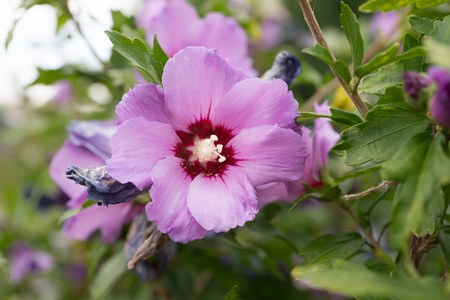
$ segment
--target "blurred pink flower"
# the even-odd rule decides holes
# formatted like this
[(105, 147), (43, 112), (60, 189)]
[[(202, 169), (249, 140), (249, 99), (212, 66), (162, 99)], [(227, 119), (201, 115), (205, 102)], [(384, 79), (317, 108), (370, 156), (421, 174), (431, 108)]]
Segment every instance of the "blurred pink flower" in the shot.
[(72, 83), (68, 80), (61, 80), (56, 82), (52, 85), (56, 88), (56, 93), (53, 99), (54, 104), (58, 107), (66, 106), (73, 102), (74, 98), (74, 92)]
[(371, 34), (374, 40), (380, 36), (387, 39), (394, 40), (398, 39), (400, 33), (399, 26), (400, 21), (400, 17), (396, 11), (393, 11), (385, 13), (381, 12), (376, 12), (373, 16), (370, 24), (370, 28)]
[[(87, 188), (74, 182), (64, 177), (65, 172), (69, 166), (90, 167), (103, 166), (106, 164), (105, 160), (110, 157), (111, 153), (109, 140), (116, 128), (115, 122), (107, 121), (79, 121), (73, 123), (68, 127), (69, 139), (55, 155), (52, 160), (49, 170), (51, 177), (65, 193), (69, 196), (70, 200), (67, 204), (68, 209), (80, 209), (87, 198)], [(83, 240), (87, 240), (90, 235), (98, 229), (102, 232), (102, 239), (104, 243), (112, 243), (119, 237), (122, 227), (129, 222), (143, 210), (142, 206), (134, 206), (131, 202), (108, 206), (102, 206), (92, 205), (82, 209), (79, 213), (65, 221), (63, 227), (63, 232), (69, 239)]]
[(450, 71), (439, 67), (432, 66), (427, 71), (429, 79), (437, 83), (437, 90), (431, 102), (430, 107), (430, 111), (431, 115), (435, 121), (446, 128), (450, 129)]
[(111, 139), (112, 158), (107, 161), (109, 174), (122, 183), (131, 182), (141, 189), (152, 183), (150, 193), (152, 200), (146, 207), (148, 219), (156, 224), (161, 232), (168, 233), (172, 240), (184, 243), (204, 237), (208, 231), (223, 232), (252, 220), (258, 211), (255, 186), (277, 181), (297, 180), (301, 175), (307, 155), (304, 143), (298, 134), (292, 129), (298, 129), (295, 119), (299, 116), (298, 105), (284, 81), (276, 79), (267, 83), (258, 78), (247, 78), (241, 70), (235, 69), (214, 50), (208, 50), (202, 47), (188, 47), (174, 55), (166, 64), (162, 79), (164, 90), (153, 84), (138, 85), (126, 95), (116, 109), (118, 117), (118, 129)]
[(206, 14), (203, 19), (199, 17), (196, 9), (184, 0), (146, 0), (142, 12), (137, 19), (137, 25), (145, 29), (148, 42), (152, 44), (153, 40), (154, 34), (157, 33), (159, 43), (170, 58), (180, 50), (188, 46), (203, 46), (210, 49), (217, 49), (221, 56), (228, 59), (231, 64), (235, 67), (242, 68), (247, 76), (256, 76), (257, 72), (252, 67), (252, 61), (248, 54), (248, 40), (245, 32), (234, 19), (225, 16), (221, 13), (213, 12)]
[(17, 242), (11, 247), (9, 259), (10, 265), (10, 279), (12, 283), (18, 283), (23, 280), (24, 277), (30, 273), (38, 271), (45, 271), (50, 270), (53, 266), (53, 260), (52, 256), (45, 252), (35, 250), (30, 246), (23, 242)]
[[(328, 118), (319, 118), (315, 120), (314, 131), (311, 136), (311, 131), (306, 128), (302, 128), (302, 138), (306, 144), (307, 150), (311, 155), (307, 158), (304, 171), (301, 178), (293, 182), (282, 182), (272, 183), (257, 187), (258, 204), (260, 208), (271, 202), (279, 201), (286, 202), (291, 202), (297, 199), (304, 194), (307, 190), (303, 183), (312, 187), (316, 187), (322, 185), (321, 170), (322, 168), (326, 169), (328, 154), (330, 150), (336, 143), (339, 140), (340, 136), (332, 127)], [(331, 114), (326, 101), (322, 105), (314, 104), (315, 112), (323, 114)]]

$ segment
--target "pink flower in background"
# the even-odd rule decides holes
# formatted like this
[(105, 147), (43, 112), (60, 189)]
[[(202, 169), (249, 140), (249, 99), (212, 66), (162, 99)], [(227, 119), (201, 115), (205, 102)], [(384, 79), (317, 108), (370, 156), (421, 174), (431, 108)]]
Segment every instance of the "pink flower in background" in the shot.
[(69, 105), (74, 99), (74, 92), (72, 83), (68, 80), (61, 80), (56, 82), (52, 85), (56, 88), (56, 93), (54, 97), (53, 96), (53, 100), (56, 106), (60, 107)]
[(123, 97), (116, 109), (119, 127), (111, 139), (112, 158), (107, 161), (109, 174), (122, 183), (130, 181), (141, 189), (151, 184), (150, 194), (152, 201), (145, 206), (149, 220), (157, 224), (159, 230), (169, 235), (173, 241), (185, 243), (205, 236), (208, 231), (223, 232), (252, 220), (258, 211), (255, 186), (280, 181), (296, 180), (301, 176), (307, 155), (304, 143), (299, 134), (292, 129), (299, 130), (294, 119), (299, 116), (298, 105), (282, 79), (265, 82), (257, 78), (246, 78), (244, 73), (234, 68), (214, 50), (208, 50), (202, 47), (189, 47), (175, 54), (166, 64), (162, 79), (164, 90), (153, 84), (138, 85)]
[(53, 259), (48, 253), (40, 251), (35, 250), (27, 244), (22, 242), (17, 242), (11, 247), (9, 259), (10, 267), (10, 279), (12, 283), (17, 283), (23, 280), (24, 277), (30, 273), (38, 271), (45, 271), (50, 270), (53, 266)]
[(171, 57), (180, 50), (188, 46), (202, 46), (212, 49), (217, 49), (221, 56), (228, 59), (231, 64), (235, 67), (242, 68), (245, 73), (249, 76), (256, 76), (256, 72), (252, 67), (252, 61), (248, 54), (248, 40), (245, 32), (234, 19), (225, 16), (221, 13), (213, 12), (206, 14), (203, 19), (199, 17), (196, 9), (184, 0), (147, 0), (144, 5), (141, 15), (137, 19), (137, 25), (145, 29), (147, 34), (147, 39), (149, 43), (153, 42), (154, 33), (157, 33), (158, 40), (162, 47), (169, 57)]
[(445, 127), (450, 129), (450, 71), (439, 67), (432, 66), (427, 71), (429, 79), (437, 83), (437, 90), (432, 100), (431, 99), (430, 110), (431, 115), (436, 121), (436, 122)]
[[(294, 201), (307, 191), (303, 183), (313, 187), (322, 185), (321, 172), (322, 168), (326, 169), (327, 157), (330, 150), (336, 143), (339, 140), (340, 136), (332, 127), (327, 118), (319, 118), (315, 120), (314, 132), (311, 134), (310, 130), (306, 128), (302, 128), (303, 133), (302, 137), (307, 147), (307, 151), (312, 154), (306, 159), (305, 169), (301, 178), (293, 182), (281, 182), (268, 184), (257, 188), (258, 203), (260, 208), (271, 202), (279, 201), (288, 202)], [(321, 105), (315, 104), (315, 112), (323, 114), (331, 114), (326, 101)]]
[[(107, 121), (78, 121), (71, 124), (68, 129), (69, 135), (69, 139), (58, 152), (54, 156), (50, 165), (50, 176), (70, 199), (67, 205), (68, 209), (79, 209), (87, 199), (87, 187), (77, 184), (73, 181), (66, 178), (64, 174), (68, 167), (73, 165), (86, 168), (90, 167), (103, 166), (106, 164), (105, 160), (110, 157), (111, 153), (109, 142), (111, 136), (116, 128), (115, 122)], [(129, 222), (142, 210), (142, 206), (134, 206), (129, 202), (106, 207), (102, 206), (92, 205), (82, 210), (77, 214), (64, 222), (63, 228), (63, 232), (69, 239), (85, 240), (94, 232), (98, 229), (102, 232), (103, 243), (112, 243), (119, 237), (122, 227)]]
[(400, 17), (396, 11), (392, 11), (387, 13), (379, 12), (374, 13), (373, 17), (371, 21), (370, 26), (371, 34), (374, 40), (380, 36), (387, 39), (397, 40), (400, 34), (399, 26), (400, 21)]

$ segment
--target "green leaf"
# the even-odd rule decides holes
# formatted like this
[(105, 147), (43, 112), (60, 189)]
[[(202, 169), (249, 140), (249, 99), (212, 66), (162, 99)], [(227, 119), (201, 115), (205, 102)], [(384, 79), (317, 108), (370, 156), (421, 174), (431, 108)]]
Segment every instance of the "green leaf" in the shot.
[(428, 126), (429, 122), (425, 115), (412, 110), (408, 108), (393, 104), (376, 105), (371, 111), (366, 114), (367, 121), (354, 126), (343, 131), (341, 135), (343, 141), (331, 149), (338, 155), (343, 151), (346, 155), (345, 163), (348, 165), (358, 165), (373, 160), (377, 163), (384, 161), (392, 157), (405, 140), (414, 135), (425, 130)]
[(303, 48), (302, 52), (313, 56), (321, 60), (327, 64), (336, 71), (336, 72), (347, 84), (350, 82), (351, 78), (350, 72), (346, 64), (342, 60), (338, 60), (334, 62), (328, 50), (324, 47), (320, 45), (316, 44), (314, 48)]
[(330, 107), (331, 116), (330, 118), (334, 121), (344, 124), (352, 126), (363, 122), (363, 121), (359, 116), (355, 114), (341, 109), (331, 108)]
[(238, 285), (234, 285), (236, 286), (232, 286), (234, 287), (229, 291), (224, 299), (225, 300), (233, 300), (237, 299), (238, 295), (237, 293), (238, 287)]
[[(405, 299), (412, 300), (435, 299), (448, 299), (450, 296), (449, 292), (445, 290), (445, 284), (434, 278), (426, 277), (412, 278), (404, 276), (398, 276), (391, 278), (383, 274), (375, 273), (358, 263), (347, 261), (335, 263), (333, 268), (329, 269), (321, 269), (309, 270), (301, 275), (314, 285), (333, 292), (342, 293), (346, 295), (360, 299), (360, 297), (384, 297), (388, 296), (388, 299)], [(293, 274), (295, 277), (295, 268)]]
[(162, 79), (162, 75), (164, 67), (169, 58), (162, 48), (161, 47), (157, 39), (157, 34), (155, 34), (153, 42), (153, 49), (152, 64), (154, 67), (160, 79), (161, 77)]
[(372, 166), (368, 168), (360, 170), (349, 172), (335, 179), (335, 182), (338, 183), (343, 182), (349, 179), (357, 177), (377, 171), (381, 170), (382, 166), (378, 165), (379, 166)]
[(312, 112), (300, 112), (300, 117), (297, 118), (296, 121), (298, 123), (305, 120), (312, 119), (322, 118), (322, 117), (326, 118), (330, 118), (331, 116), (327, 114), (323, 114)]
[(445, 45), (450, 45), (450, 16), (446, 16), (443, 20), (435, 20), (433, 23), (433, 30), (429, 33), (429, 37), (438, 42)]
[[(395, 194), (391, 223), (391, 234), (390, 238), (392, 246), (406, 252), (408, 248), (408, 242), (411, 232), (421, 235), (426, 231), (433, 232), (435, 217), (440, 214), (443, 208), (443, 200), (441, 192), (441, 185), (450, 183), (450, 158), (445, 138), (442, 133), (438, 133), (434, 138), (428, 133), (420, 133), (405, 142), (392, 159), (384, 164), (384, 177), (388, 180), (396, 181), (400, 182)], [(425, 224), (429, 228), (424, 228)]]
[(443, 3), (449, 2), (449, 0), (398, 0), (394, 1), (390, 0), (370, 0), (360, 6), (359, 9), (366, 12), (374, 12), (378, 10), (383, 10), (381, 11), (386, 12), (399, 9), (409, 5), (414, 5), (418, 8), (425, 8), (434, 6), (439, 5)]
[(6, 258), (0, 252), (0, 268), (7, 278), (9, 278), (9, 273), (8, 262)]
[(335, 260), (343, 260), (347, 259), (359, 251), (366, 241), (356, 232), (346, 232), (342, 231), (335, 235), (329, 234), (320, 237), (314, 240), (304, 248), (300, 249), (299, 254), (306, 256), (300, 265), (294, 268), (293, 273), (296, 278), (302, 277), (302, 273), (313, 269), (326, 268), (330, 268)]
[(352, 54), (354, 70), (361, 64), (364, 54), (364, 44), (360, 29), (359, 23), (355, 15), (348, 5), (341, 1), (341, 6), (340, 23), (350, 45)]
[(119, 251), (110, 258), (104, 262), (96, 274), (89, 289), (89, 292), (92, 299), (97, 300), (105, 299), (114, 286), (120, 278), (126, 271), (125, 259), (123, 251)]
[(412, 16), (409, 18), (409, 22), (412, 26), (412, 29), (416, 31), (417, 32), (427, 35), (433, 30), (433, 23), (429, 20), (427, 18), (423, 18), (416, 16)]
[(355, 71), (355, 75), (360, 78), (362, 78), (384, 66), (388, 65), (397, 61), (425, 55), (427, 53), (423, 47), (416, 47), (404, 53), (398, 54), (398, 44), (395, 44), (388, 49), (384, 52), (378, 54), (371, 60), (365, 64), (359, 67)]
[(229, 241), (236, 246), (241, 247), (241, 248), (244, 247), (236, 238), (236, 232), (234, 230), (230, 230), (230, 231), (224, 233), (224, 237)]
[(439, 228), (439, 230), (437, 236), (439, 241), (446, 260), (448, 262), (450, 262), (450, 225), (444, 225)]
[(376, 104), (378, 105), (387, 104), (396, 104), (396, 105), (408, 107), (405, 101), (404, 96), (403, 89), (399, 87), (391, 86), (392, 87), (387, 87), (385, 90), (385, 94), (378, 99)]
[[(300, 203), (309, 199), (315, 199), (328, 202), (330, 201), (334, 201), (340, 198), (341, 192), (341, 191), (338, 185), (334, 185), (328, 189), (323, 193), (318, 192), (314, 191), (303, 195), (297, 200), (294, 203), (289, 210), (290, 211), (294, 208)], [(311, 190), (312, 188), (308, 186)]]
[(57, 225), (60, 226), (63, 222), (79, 213), (81, 210), (81, 208), (77, 209), (71, 209), (63, 212), (61, 216), (58, 218)]
[[(155, 62), (157, 59), (153, 56), (151, 48), (149, 47), (147, 43), (137, 38), (135, 38), (132, 40), (120, 33), (116, 31), (104, 31), (108, 36), (113, 44), (113, 48), (119, 53), (131, 62), (143, 75), (146, 79), (157, 84), (162, 85), (161, 76), (162, 72), (156, 71), (155, 66)], [(156, 65), (157, 69), (160, 65)]]
[(369, 75), (363, 78), (362, 82), (358, 87), (358, 92), (364, 92), (368, 94), (381, 94), (385, 93), (385, 89), (392, 86), (400, 87), (403, 86), (403, 77), (404, 69), (402, 63), (397, 63), (380, 68), (378, 72)]
[(428, 63), (450, 69), (450, 59), (441, 59), (444, 57), (450, 57), (450, 48), (449, 46), (431, 39), (426, 39), (424, 43), (424, 45), (427, 51), (427, 55)]
[(385, 274), (389, 274), (391, 270), (391, 268), (388, 263), (381, 259), (376, 257), (374, 257), (369, 259), (364, 262), (364, 266), (368, 268), (370, 270), (376, 273)]
[[(404, 60), (403, 63), (404, 70), (411, 70), (419, 72), (422, 72), (422, 70), (424, 62), (424, 56), (420, 56)], [(405, 34), (403, 44), (403, 53), (411, 49), (420, 45), (420, 43), (413, 37), (409, 34)]]
[(101, 239), (97, 239), (92, 243), (89, 251), (87, 257), (88, 278), (91, 281), (95, 272), (96, 271), (101, 259), (103, 258), (108, 248), (109, 247), (100, 240)]

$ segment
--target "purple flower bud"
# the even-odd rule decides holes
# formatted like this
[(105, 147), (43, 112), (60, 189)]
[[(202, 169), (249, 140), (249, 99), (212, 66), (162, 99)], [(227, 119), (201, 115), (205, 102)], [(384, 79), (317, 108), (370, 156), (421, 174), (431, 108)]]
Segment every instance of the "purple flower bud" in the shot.
[(420, 90), (426, 87), (430, 84), (430, 80), (427, 78), (423, 76), (418, 72), (414, 71), (406, 71), (403, 75), (404, 83), (404, 89), (406, 94), (410, 95), (413, 99), (418, 100), (419, 98), (419, 94)]
[(429, 79), (437, 82), (437, 90), (431, 102), (430, 112), (432, 117), (436, 120), (436, 122), (445, 127), (450, 129), (450, 71), (437, 67), (430, 67), (428, 70)]

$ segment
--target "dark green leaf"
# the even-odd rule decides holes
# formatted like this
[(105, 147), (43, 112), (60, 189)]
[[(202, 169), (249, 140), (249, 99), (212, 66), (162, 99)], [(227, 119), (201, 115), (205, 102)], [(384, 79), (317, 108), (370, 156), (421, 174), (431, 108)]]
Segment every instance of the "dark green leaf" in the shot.
[(391, 86), (393, 87), (387, 87), (385, 90), (385, 94), (378, 99), (377, 101), (377, 105), (388, 104), (394, 104), (407, 107), (406, 103), (404, 98), (403, 89), (399, 87)]
[(236, 286), (232, 286), (234, 287), (229, 291), (224, 299), (225, 300), (233, 300), (237, 299), (238, 295), (237, 293), (238, 287), (238, 285), (234, 285)]
[[(422, 70), (423, 65), (425, 56), (419, 56), (413, 58), (404, 60), (403, 63), (404, 70), (411, 70), (419, 72), (423, 71)], [(403, 44), (403, 53), (411, 49), (420, 45), (420, 43), (413, 37), (409, 34), (405, 34)]]
[(357, 77), (362, 78), (384, 66), (388, 65), (397, 61), (425, 55), (426, 53), (425, 49), (421, 47), (416, 47), (404, 53), (398, 54), (398, 45), (397, 43), (384, 52), (378, 54), (371, 60), (365, 64), (359, 67), (355, 70), (355, 74)]
[(436, 216), (440, 214), (444, 206), (443, 199), (441, 192), (441, 185), (450, 183), (450, 159), (444, 135), (439, 132), (434, 138), (428, 133), (421, 133), (414, 136), (403, 144), (393, 158), (384, 164), (384, 177), (388, 180), (396, 181), (400, 182), (395, 193), (391, 224), (391, 245), (406, 252), (407, 250), (407, 243), (411, 232), (421, 235), (428, 231), (430, 232), (434, 230), (434, 223)]
[(450, 225), (444, 225), (439, 228), (438, 234), (437, 236), (439, 241), (446, 260), (448, 262), (450, 262)]
[(234, 230), (230, 230), (230, 231), (224, 233), (224, 237), (233, 244), (239, 247), (243, 247), (243, 246), (236, 238), (236, 232)]
[(364, 266), (368, 268), (370, 270), (376, 273), (385, 274), (389, 274), (391, 270), (391, 268), (388, 263), (387, 263), (381, 259), (376, 257), (374, 257), (369, 259), (364, 262)]
[(305, 194), (296, 201), (289, 210), (290, 211), (296, 206), (302, 202), (307, 200), (310, 199), (315, 199), (328, 202), (329, 201), (334, 201), (340, 198), (341, 194), (341, 191), (338, 185), (334, 185), (328, 189), (323, 193), (317, 192), (312, 192)]
[(433, 27), (433, 23), (429, 20), (427, 18), (423, 18), (416, 16), (412, 16), (409, 18), (409, 22), (412, 26), (412, 29), (416, 31), (417, 32), (427, 35), (432, 31)]
[(162, 48), (161, 47), (157, 39), (157, 35), (155, 34), (153, 42), (153, 50), (152, 63), (160, 79), (161, 77), (162, 79), (162, 75), (164, 67), (169, 58)]
[(336, 235), (330, 234), (324, 235), (314, 240), (308, 245), (300, 250), (298, 254), (306, 256), (300, 265), (295, 268), (293, 272), (297, 278), (302, 277), (302, 273), (313, 269), (324, 268), (328, 268), (332, 267), (334, 260), (343, 260), (347, 259), (356, 253), (363, 245), (366, 241), (356, 232), (340, 232)]
[(341, 7), (340, 22), (343, 30), (349, 42), (351, 48), (354, 70), (361, 64), (364, 54), (364, 44), (360, 29), (359, 23), (355, 15), (348, 5), (341, 1)]
[(341, 109), (331, 108), (330, 107), (331, 116), (330, 118), (334, 121), (344, 124), (352, 126), (363, 122), (363, 121), (359, 116), (355, 114)]
[(90, 286), (89, 291), (90, 295), (92, 299), (97, 300), (105, 299), (108, 295), (114, 286), (120, 278), (126, 271), (125, 259), (123, 251), (119, 251), (113, 256), (104, 262), (96, 274)]
[(359, 177), (363, 175), (377, 171), (381, 169), (383, 167), (379, 165), (380, 166), (372, 166), (368, 168), (360, 170), (350, 172), (343, 175), (342, 176), (335, 179), (335, 182), (338, 183), (345, 181), (352, 178)]
[(371, 111), (366, 114), (367, 121), (354, 126), (343, 131), (341, 135), (343, 141), (337, 145), (332, 150), (339, 155), (344, 151), (346, 155), (345, 163), (348, 165), (358, 165), (373, 160), (377, 163), (389, 159), (397, 150), (405, 140), (414, 135), (425, 130), (428, 126), (429, 122), (425, 115), (414, 111), (410, 109), (393, 104), (376, 105)]
[(314, 48), (303, 48), (302, 52), (313, 56), (321, 60), (327, 64), (336, 71), (339, 75), (346, 83), (350, 83), (351, 77), (350, 72), (346, 64), (342, 60), (338, 60), (334, 62), (330, 54), (326, 48), (320, 45), (316, 44)]
[(400, 87), (403, 86), (403, 78), (402, 76), (404, 72), (403, 65), (400, 63), (397, 63), (380, 68), (378, 72), (369, 75), (363, 78), (362, 82), (358, 87), (358, 92), (364, 92), (368, 94), (381, 94), (385, 93), (385, 89), (389, 87), (394, 86)]
[[(378, 274), (369, 270), (360, 264), (353, 262), (345, 261), (335, 263), (333, 268), (329, 269), (316, 269), (301, 273), (302, 277), (306, 279), (316, 286), (335, 292), (342, 293), (346, 295), (359, 298), (364, 296), (369, 297), (384, 297), (388, 295), (388, 299), (405, 299), (412, 300), (435, 299), (448, 299), (450, 296), (449, 292), (445, 290), (445, 284), (439, 281), (439, 279), (426, 277), (414, 278), (403, 276), (398, 276), (391, 278), (382, 274)], [(293, 275), (298, 278), (296, 269), (293, 269)]]

